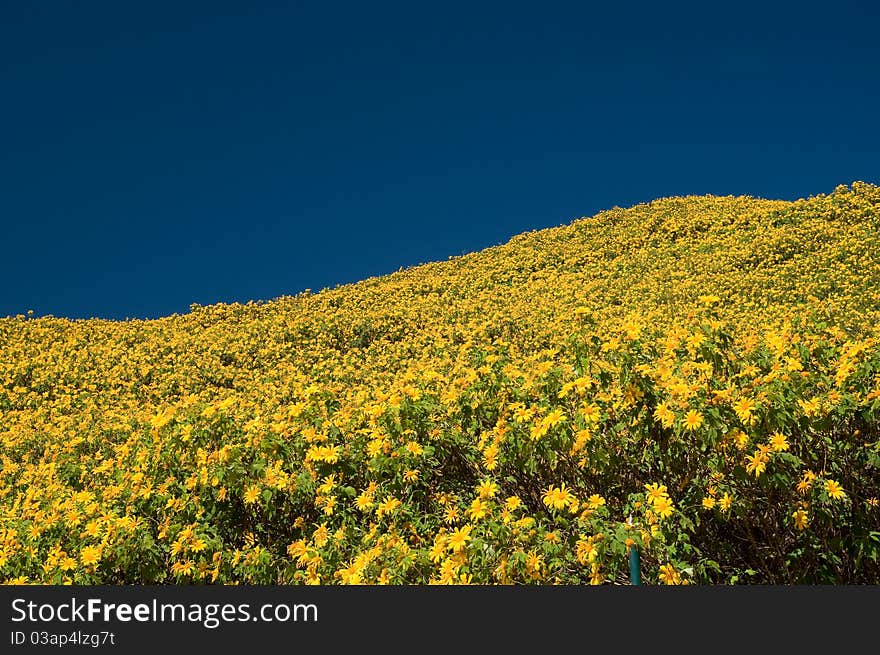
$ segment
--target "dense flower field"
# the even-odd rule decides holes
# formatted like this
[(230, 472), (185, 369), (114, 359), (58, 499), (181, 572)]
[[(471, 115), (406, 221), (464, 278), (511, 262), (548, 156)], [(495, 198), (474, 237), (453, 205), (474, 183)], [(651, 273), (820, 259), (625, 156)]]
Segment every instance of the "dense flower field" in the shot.
[(17, 316), (0, 320), (0, 580), (22, 583), (625, 583), (628, 547), (638, 546), (646, 583), (880, 583), (880, 187), (859, 183), (795, 203), (740, 197), (671, 198), (607, 212), (562, 227), (519, 235), (503, 246), (338, 288), (246, 305), (192, 306), (190, 313), (149, 321), (85, 321)]

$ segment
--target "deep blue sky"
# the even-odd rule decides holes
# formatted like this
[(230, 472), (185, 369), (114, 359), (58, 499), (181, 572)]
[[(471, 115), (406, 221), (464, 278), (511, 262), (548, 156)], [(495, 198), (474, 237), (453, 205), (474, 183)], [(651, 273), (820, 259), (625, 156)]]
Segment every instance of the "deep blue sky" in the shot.
[(679, 194), (742, 194), (789, 199), (824, 193), (856, 180), (880, 183), (880, 64), (879, 13), (873, 2), (843, 3), (677, 3), (285, 2), (3, 2), (0, 12), (0, 203), (2, 258), (0, 316), (27, 312), (73, 317), (140, 318), (187, 312), (190, 304), (266, 299), (358, 280), (498, 244), (525, 230), (553, 226), (608, 208)]

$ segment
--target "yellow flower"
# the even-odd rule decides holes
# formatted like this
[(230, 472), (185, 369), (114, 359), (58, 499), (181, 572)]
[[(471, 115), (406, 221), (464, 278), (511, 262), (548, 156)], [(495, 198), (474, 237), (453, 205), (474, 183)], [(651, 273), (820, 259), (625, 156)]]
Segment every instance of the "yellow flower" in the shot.
[(450, 533), (447, 545), (448, 549), (456, 553), (463, 551), (467, 543), (471, 538), (470, 534), (472, 529), (471, 525), (466, 525)]
[(475, 498), (467, 512), (468, 516), (473, 520), (478, 520), (486, 516), (488, 505), (479, 498)]
[(544, 504), (548, 507), (557, 510), (563, 510), (576, 499), (574, 497), (566, 487), (565, 482), (559, 487), (555, 487), (551, 485), (544, 493), (542, 499)]
[(655, 502), (656, 499), (666, 497), (668, 496), (667, 488), (666, 486), (653, 483), (650, 483), (645, 485), (649, 502)]
[(530, 430), (530, 436), (532, 440), (538, 440), (547, 434), (548, 430), (548, 426), (542, 421), (538, 423), (533, 425)]
[(444, 511), (444, 522), (448, 524), (452, 524), (458, 521), (459, 517), (459, 511), (457, 507), (453, 506), (447, 506)]
[(599, 540), (598, 536), (582, 537), (576, 542), (576, 556), (578, 560), (582, 565), (586, 565), (595, 561), (599, 553), (597, 545), (596, 545)]
[(770, 445), (773, 451), (780, 452), (788, 450), (789, 445), (785, 436), (779, 432), (775, 432), (770, 439)]
[(814, 398), (812, 399), (799, 399), (798, 403), (805, 415), (809, 417), (815, 416), (820, 410), (820, 398)]
[(378, 505), (376, 514), (380, 518), (388, 514), (392, 514), (402, 503), (399, 499), (392, 497), (388, 497)]
[(601, 573), (599, 563), (594, 561), (591, 565), (590, 585), (600, 585), (604, 582), (605, 578)]
[(815, 474), (809, 471), (806, 471), (802, 479), (797, 486), (797, 490), (801, 495), (805, 495), (809, 492), (812, 487), (813, 480), (816, 478)]
[(565, 417), (561, 409), (557, 408), (552, 411), (543, 419), (549, 427), (553, 427), (563, 422)]
[(406, 444), (406, 448), (409, 453), (415, 456), (419, 456), (419, 455), (423, 454), (424, 450), (421, 445), (414, 441), (411, 441)]
[(672, 564), (668, 563), (660, 567), (660, 581), (667, 585), (676, 585), (681, 584), (681, 578), (679, 573)]
[(244, 495), (244, 502), (248, 504), (252, 504), (256, 501), (260, 494), (260, 489), (258, 485), (251, 485), (246, 491)]
[(829, 497), (834, 500), (839, 500), (844, 499), (846, 495), (843, 490), (839, 483), (832, 479), (828, 479), (825, 483), (825, 489)]
[(295, 559), (300, 557), (307, 552), (307, 546), (305, 540), (301, 539), (291, 543), (287, 548), (287, 552), (290, 557)]
[(753, 473), (757, 479), (766, 469), (768, 458), (766, 454), (760, 451), (756, 451), (752, 456), (748, 458), (748, 462), (746, 468), (748, 473)]
[(525, 564), (527, 571), (533, 579), (540, 579), (543, 573), (545, 563), (542, 555), (531, 549), (527, 555)]
[(444, 559), (446, 552), (446, 537), (444, 534), (442, 537), (435, 540), (429, 552), (429, 556), (432, 562), (438, 563)]
[(593, 437), (593, 435), (590, 429), (583, 429), (576, 432), (575, 440), (572, 446), (570, 454), (575, 454), (583, 450), (586, 445)]
[(739, 450), (744, 450), (747, 446), (750, 440), (748, 434), (738, 429), (734, 429), (730, 434), (733, 439), (736, 446)]
[(733, 406), (735, 412), (740, 420), (745, 424), (750, 423), (753, 411), (757, 404), (749, 398), (743, 397)]
[(581, 415), (586, 422), (590, 424), (598, 423), (601, 416), (601, 410), (597, 405), (588, 403), (583, 405), (580, 410)]
[(478, 485), (477, 490), (478, 493), (481, 498), (490, 498), (494, 497), (498, 490), (498, 485), (494, 482), (490, 480), (484, 480)]
[(85, 546), (80, 553), (80, 560), (84, 566), (89, 566), (95, 564), (101, 559), (101, 549), (94, 546)]
[[(247, 304), (218, 304), (155, 320), (121, 321), (0, 317), (0, 569), (4, 580), (51, 584), (126, 582), (241, 583), (562, 582), (574, 575), (592, 583), (613, 582), (620, 568), (611, 541), (645, 549), (645, 572), (653, 582), (691, 582), (663, 541), (685, 502), (717, 529), (759, 529), (767, 492), (786, 470), (794, 476), (781, 492), (789, 538), (846, 526), (852, 517), (821, 514), (845, 506), (868, 528), (876, 527), (880, 493), (871, 487), (878, 421), (865, 413), (880, 397), (880, 259), (855, 255), (879, 250), (880, 186), (859, 184), (795, 203), (732, 196), (664, 199), (627, 209), (616, 208), (560, 228), (520, 235), (501, 247), (336, 288)], [(625, 485), (597, 486), (610, 476), (653, 483), (634, 496), (633, 524), (607, 543), (586, 535), (614, 526), (629, 495)], [(725, 569), (739, 556), (732, 548), (710, 555)], [(286, 524), (287, 538), (265, 533), (276, 518)], [(675, 530), (693, 538), (700, 529), (686, 520)], [(793, 450), (808, 460), (792, 469)], [(837, 446), (819, 453), (828, 438)]]
[(318, 492), (322, 494), (329, 494), (333, 489), (337, 483), (335, 474), (332, 474), (326, 477), (324, 481), (318, 488)]
[(654, 412), (654, 417), (658, 419), (664, 428), (670, 428), (674, 424), (675, 418), (675, 413), (669, 409), (666, 403), (659, 403)]
[(315, 544), (318, 548), (323, 548), (329, 540), (329, 530), (326, 523), (322, 523), (313, 533), (312, 537)]
[(674, 508), (672, 501), (666, 496), (654, 499), (653, 504), (654, 510), (660, 518), (667, 518), (672, 515)]
[(367, 511), (372, 507), (373, 503), (373, 495), (370, 493), (365, 491), (358, 495), (356, 499), (355, 504), (358, 510), (363, 511)]
[(695, 410), (691, 410), (685, 415), (684, 424), (687, 429), (692, 431), (698, 429), (703, 424), (704, 418), (701, 413), (700, 413)]

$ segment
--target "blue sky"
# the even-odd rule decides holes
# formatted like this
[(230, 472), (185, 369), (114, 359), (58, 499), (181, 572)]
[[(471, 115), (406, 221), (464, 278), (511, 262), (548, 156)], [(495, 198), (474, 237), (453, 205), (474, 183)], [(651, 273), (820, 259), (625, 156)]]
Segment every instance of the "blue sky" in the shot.
[(680, 194), (740, 194), (789, 199), (825, 193), (857, 179), (880, 184), (878, 9), (871, 2), (835, 3), (816, 8), (806, 3), (506, 3), (62, 2), (3, 4), (0, 14), (0, 215), (3, 247), (0, 316), (27, 312), (71, 317), (142, 318), (187, 312), (190, 304), (260, 300), (346, 283), (502, 243), (521, 231), (559, 225), (604, 209)]

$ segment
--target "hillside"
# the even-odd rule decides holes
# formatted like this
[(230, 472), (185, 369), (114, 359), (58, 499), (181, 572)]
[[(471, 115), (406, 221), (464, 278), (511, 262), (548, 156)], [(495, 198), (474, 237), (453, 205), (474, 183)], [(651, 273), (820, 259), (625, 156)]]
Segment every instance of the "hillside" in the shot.
[(616, 208), (557, 228), (521, 234), (501, 246), (350, 285), (263, 302), (193, 307), (189, 313), (155, 320), (126, 322), (15, 317), (0, 319), (0, 580), (49, 583), (198, 582), (290, 583), (385, 582), (565, 583), (626, 581), (626, 547), (639, 545), (646, 582), (880, 582), (880, 201), (880, 187), (858, 182), (830, 193), (792, 202), (739, 197), (670, 197), (626, 209)]

